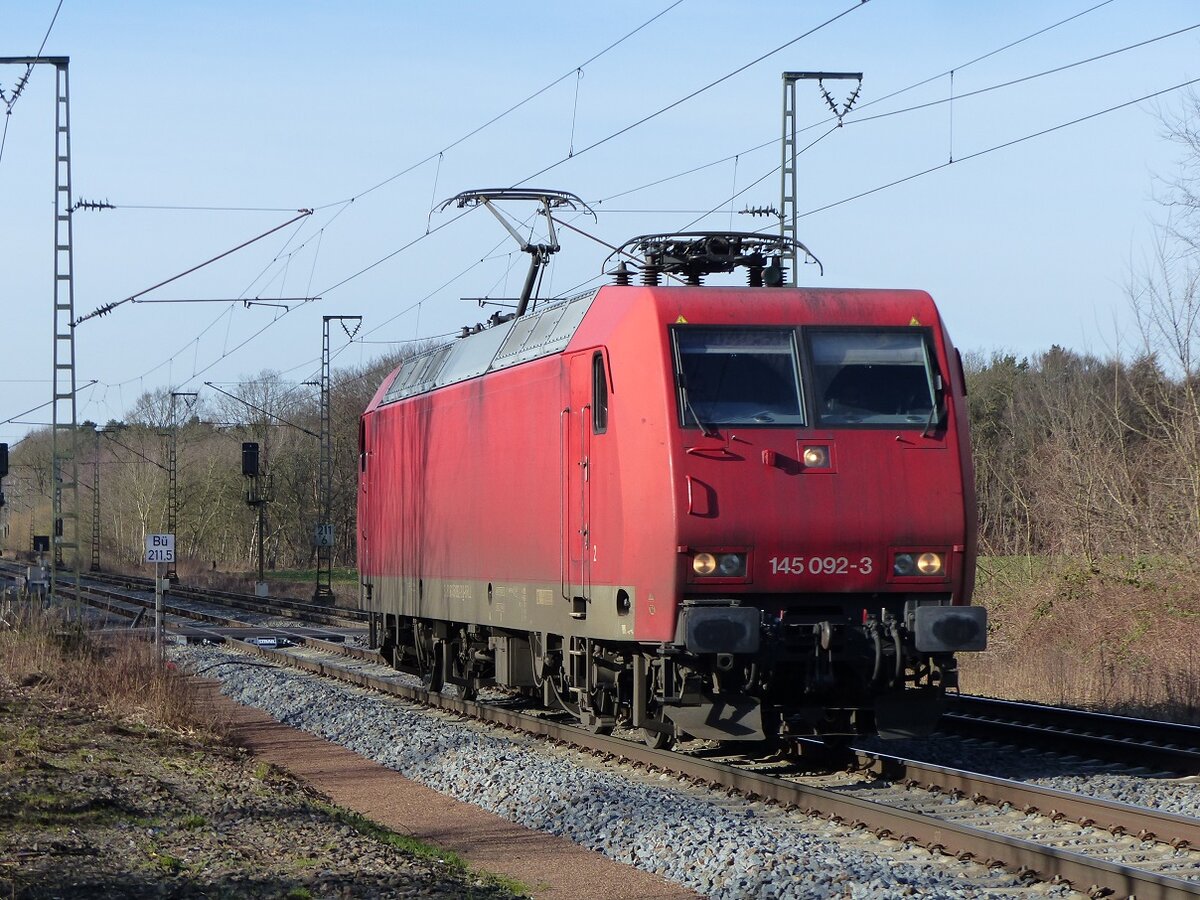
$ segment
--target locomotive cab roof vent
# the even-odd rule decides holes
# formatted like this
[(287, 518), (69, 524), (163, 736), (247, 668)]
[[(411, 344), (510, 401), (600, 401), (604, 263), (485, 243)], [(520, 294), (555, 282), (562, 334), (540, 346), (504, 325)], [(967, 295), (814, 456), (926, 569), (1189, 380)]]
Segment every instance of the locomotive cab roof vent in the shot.
[[(530, 254), (531, 263), (514, 316), (519, 317), (526, 313), (539, 273), (551, 256), (559, 250), (554, 224), (553, 210), (560, 208), (584, 211), (596, 219), (594, 211), (576, 195), (565, 191), (528, 188), (494, 188), (461, 192), (437, 205), (436, 210), (440, 212), (451, 206), (464, 209), (479, 206), (485, 206), (517, 242), (522, 251)], [(495, 205), (496, 201), (533, 201), (539, 204), (538, 213), (545, 218), (548, 237), (548, 243), (532, 243), (524, 238), (510, 219)]]
[[(815, 263), (823, 276), (823, 265), (801, 242), (783, 236), (748, 232), (682, 232), (673, 234), (649, 234), (629, 239), (605, 260), (605, 269), (614, 257), (626, 257), (642, 270), (642, 284), (657, 285), (661, 275), (682, 279), (689, 285), (700, 285), (706, 275), (731, 272), (740, 267), (748, 270), (749, 286), (782, 286), (786, 280), (781, 258), (785, 250), (795, 249), (803, 254), (806, 262)], [(623, 259), (621, 265), (610, 274), (616, 275), (616, 284), (629, 284), (629, 276)]]

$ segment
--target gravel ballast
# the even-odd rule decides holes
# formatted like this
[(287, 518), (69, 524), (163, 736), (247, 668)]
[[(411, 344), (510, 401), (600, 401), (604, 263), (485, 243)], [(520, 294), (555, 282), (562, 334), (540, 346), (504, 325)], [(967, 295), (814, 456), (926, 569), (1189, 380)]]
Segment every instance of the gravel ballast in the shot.
[[(665, 775), (654, 781), (609, 767), (584, 763), (578, 755), (529, 740), (516, 740), (477, 723), (468, 723), (353, 687), (278, 668), (220, 649), (191, 648), (182, 651), (205, 677), (221, 679), (223, 692), (238, 702), (263, 709), (282, 722), (343, 745), (422, 784), (533, 829), (567, 837), (580, 844), (714, 898), (921, 897), (968, 898), (1027, 895), (1028, 889), (1012, 874), (935, 855), (820, 820), (691, 787)], [(1069, 893), (1066, 889), (1043, 886), (1034, 889), (1040, 896)]]

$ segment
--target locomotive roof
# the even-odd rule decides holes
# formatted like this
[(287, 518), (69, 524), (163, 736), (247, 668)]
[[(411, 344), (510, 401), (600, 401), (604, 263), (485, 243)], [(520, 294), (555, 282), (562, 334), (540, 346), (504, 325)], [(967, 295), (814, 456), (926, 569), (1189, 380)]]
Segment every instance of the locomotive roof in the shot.
[[(479, 325), (473, 333), (404, 360), (385, 389), (372, 403), (374, 408), (561, 352), (575, 336), (601, 288), (550, 303), (532, 312), (485, 327)], [(859, 324), (910, 324), (910, 317), (920, 312), (922, 322), (931, 313), (936, 317), (931, 298), (921, 290), (835, 289), (804, 289), (808, 321), (815, 315), (820, 321)], [(726, 288), (699, 288), (701, 294), (725, 301), (749, 291), (763, 298), (795, 299), (790, 290), (732, 287)], [(688, 288), (642, 286), (638, 289), (668, 296), (685, 291), (694, 299)], [(729, 305), (729, 315), (737, 316), (737, 305)]]
[(536, 311), (492, 326), (404, 361), (380, 402), (386, 404), (561, 351), (570, 342), (596, 295), (597, 289), (546, 306)]

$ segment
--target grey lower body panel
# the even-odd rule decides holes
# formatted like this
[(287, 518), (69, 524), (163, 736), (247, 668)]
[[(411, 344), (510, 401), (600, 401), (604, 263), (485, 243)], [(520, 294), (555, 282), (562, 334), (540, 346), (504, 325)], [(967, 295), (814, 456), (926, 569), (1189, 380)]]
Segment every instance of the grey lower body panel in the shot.
[(591, 585), (586, 598), (564, 597), (560, 583), (509, 583), (462, 579), (422, 579), (407, 577), (378, 577), (372, 579), (371, 601), (363, 607), (380, 614), (444, 621), (518, 631), (541, 632), (620, 641), (634, 641), (635, 589), (631, 586)]

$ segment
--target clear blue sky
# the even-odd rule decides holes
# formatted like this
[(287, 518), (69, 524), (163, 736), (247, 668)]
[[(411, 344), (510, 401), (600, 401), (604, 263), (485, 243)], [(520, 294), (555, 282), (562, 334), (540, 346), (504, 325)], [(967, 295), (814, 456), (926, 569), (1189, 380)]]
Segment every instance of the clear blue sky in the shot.
[[(315, 214), (145, 299), (323, 297), (276, 320), (279, 309), (228, 304), (127, 304), (77, 327), (78, 361), (81, 419), (121, 418), (143, 390), (231, 385), (269, 367), (302, 381), (318, 370), (322, 314), (361, 314), (366, 341), (393, 342), (453, 332), (488, 315), (458, 297), (516, 294), (527, 262), (486, 212), (428, 214), (433, 203), (468, 188), (512, 185), (554, 164), (531, 184), (569, 190), (596, 204), (600, 219), (574, 222), (610, 244), (644, 232), (706, 227), (750, 230), (764, 222), (730, 213), (729, 195), (766, 176), (731, 205), (778, 205), (782, 70), (863, 71), (860, 105), (800, 159), (800, 211), (800, 237), (826, 265), (801, 270), (805, 285), (925, 288), (937, 299), (961, 348), (1033, 353), (1055, 344), (1105, 354), (1131, 340), (1124, 284), (1154, 240), (1156, 178), (1176, 174), (1179, 150), (1164, 140), (1155, 108), (1179, 109), (1180, 90), (974, 158), (967, 157), (1200, 77), (1200, 29), (977, 96), (966, 95), (1200, 24), (1196, 3), (1077, 0), (1046, 2), (897, 0), (730, 3), (684, 0), (614, 48), (586, 62), (673, 2), (560, 3), (522, 10), (488, 2), (64, 2), (43, 52), (70, 57), (74, 198), (110, 202), (119, 208), (74, 217), (77, 315), (146, 289), (314, 207)], [(15, 441), (50, 411), (17, 414), (49, 399), (51, 354), (54, 69), (43, 65), (11, 109), (0, 167), (0, 424), (0, 440)], [(59, 0), (24, 0), (5, 9), (0, 56), (36, 54)], [(607, 249), (568, 231), (546, 284), (553, 295), (592, 285)], [(830, 118), (814, 83), (800, 83), (801, 144), (828, 131)], [(619, 136), (604, 139), (815, 28), (812, 34)], [(337, 363), (363, 363), (389, 346), (362, 342), (340, 352)], [(458, 139), (563, 76), (537, 97), (460, 144)], [(24, 68), (0, 65), (0, 87), (9, 98)], [(1077, 18), (978, 62), (971, 61), (1089, 9)], [(954, 164), (849, 202), (848, 198), (949, 162)], [(256, 211), (156, 209), (146, 207), (254, 207)], [(882, 98), (937, 75), (911, 92)]]

